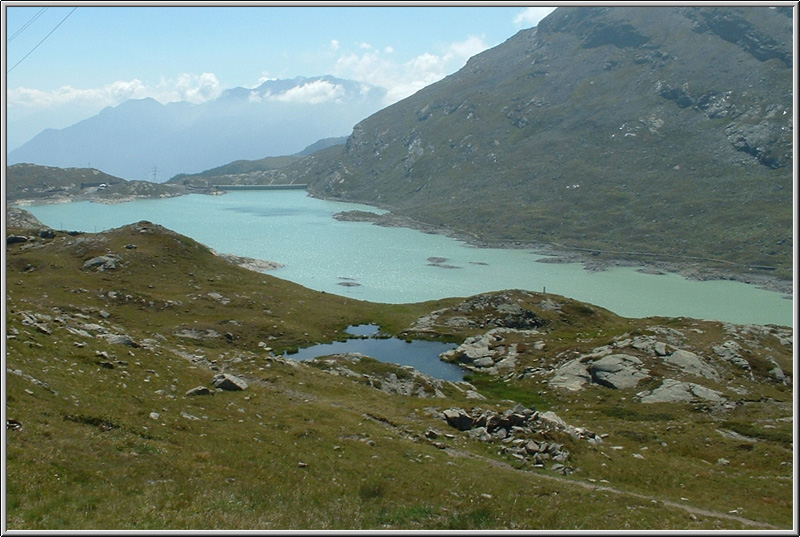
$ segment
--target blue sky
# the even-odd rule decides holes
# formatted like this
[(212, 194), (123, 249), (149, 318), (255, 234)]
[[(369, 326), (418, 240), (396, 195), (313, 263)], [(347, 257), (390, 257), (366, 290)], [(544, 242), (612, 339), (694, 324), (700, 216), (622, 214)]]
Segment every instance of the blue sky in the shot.
[(63, 128), (127, 99), (152, 97), (163, 103), (177, 101), (203, 102), (234, 86), (255, 87), (267, 79), (328, 74), (388, 88), (390, 104), (460, 69), (470, 56), (501, 43), (521, 29), (532, 27), (553, 8), (530, 3), (437, 7), (423, 5), (311, 6), (298, 2), (290, 7), (252, 3), (241, 7), (205, 6), (172, 7), (161, 5), (113, 6), (79, 5), (75, 11), (68, 4), (3, 1), (3, 21), (6, 34), (6, 70), (5, 85), (9, 151), (47, 127)]

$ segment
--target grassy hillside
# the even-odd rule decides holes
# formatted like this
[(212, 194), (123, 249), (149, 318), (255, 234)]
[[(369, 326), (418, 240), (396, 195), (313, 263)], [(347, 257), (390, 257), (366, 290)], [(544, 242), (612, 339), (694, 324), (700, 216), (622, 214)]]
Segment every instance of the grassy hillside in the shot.
[[(9, 530), (458, 529), (790, 529), (793, 522), (792, 332), (789, 328), (728, 325), (682, 318), (625, 319), (603, 309), (557, 296), (515, 291), (405, 305), (374, 304), (318, 292), (232, 264), (197, 242), (146, 221), (97, 234), (39, 233), (37, 228), (8, 228), (6, 314), (6, 526)], [(313, 343), (342, 339), (348, 324), (378, 323), (383, 334), (467, 344), (503, 358), (490, 367), (457, 352), (448, 357), (470, 369), (468, 382), (453, 383), (420, 378), (407, 369), (351, 355), (298, 363), (282, 352)], [(603, 347), (638, 358), (642, 379), (637, 387), (613, 389), (592, 381), (573, 391), (558, 384), (567, 369), (596, 361)], [(716, 400), (695, 397), (683, 402), (643, 402), (667, 377), (720, 393)], [(480, 415), (506, 428), (452, 427), (446, 410)], [(219, 373), (234, 375), (248, 384), (241, 392), (213, 388), (212, 379)], [(678, 348), (700, 357), (677, 367)], [(196, 387), (210, 388), (207, 395), (190, 395)]]
[(462, 70), (357, 124), (345, 147), (323, 151), (290, 168), (300, 183), (309, 183), (315, 195), (377, 204), (427, 224), (458, 230), (496, 244), (539, 243), (592, 251), (601, 257), (693, 262), (740, 273), (764, 272), (790, 279), (792, 263), (792, 13), (790, 8), (616, 7), (560, 7), (535, 28), (521, 31), (504, 43), (472, 58)]

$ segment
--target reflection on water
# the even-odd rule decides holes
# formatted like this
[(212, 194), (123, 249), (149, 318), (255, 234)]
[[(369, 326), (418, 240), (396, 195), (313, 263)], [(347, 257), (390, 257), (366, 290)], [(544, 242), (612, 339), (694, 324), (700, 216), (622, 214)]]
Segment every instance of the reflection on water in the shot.
[(344, 331), (349, 334), (357, 336), (374, 336), (378, 334), (380, 329), (379, 325), (371, 324), (361, 324), (359, 325), (352, 325), (347, 327)]

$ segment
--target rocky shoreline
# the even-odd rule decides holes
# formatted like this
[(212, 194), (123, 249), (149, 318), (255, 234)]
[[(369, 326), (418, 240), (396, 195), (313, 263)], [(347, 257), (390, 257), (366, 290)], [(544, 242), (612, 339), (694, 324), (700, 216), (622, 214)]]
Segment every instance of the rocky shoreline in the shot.
[(720, 280), (734, 281), (756, 286), (761, 289), (783, 294), (785, 299), (792, 300), (793, 281), (764, 274), (744, 273), (712, 268), (697, 261), (678, 261), (618, 259), (594, 255), (592, 250), (576, 251), (564, 246), (521, 242), (491, 241), (479, 238), (473, 234), (428, 224), (389, 212), (381, 214), (358, 210), (336, 213), (333, 218), (342, 221), (367, 222), (386, 227), (405, 227), (426, 233), (443, 235), (479, 248), (528, 249), (539, 255), (547, 256), (537, 261), (544, 263), (581, 263), (587, 271), (595, 272), (617, 267), (640, 267), (639, 271), (651, 274), (675, 273), (687, 279), (701, 281)]

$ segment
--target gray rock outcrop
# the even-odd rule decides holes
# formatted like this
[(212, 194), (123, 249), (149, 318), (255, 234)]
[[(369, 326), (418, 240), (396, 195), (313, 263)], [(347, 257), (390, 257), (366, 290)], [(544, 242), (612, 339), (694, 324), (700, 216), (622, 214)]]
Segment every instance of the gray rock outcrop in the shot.
[(584, 385), (591, 382), (592, 378), (588, 371), (585, 363), (583, 363), (582, 358), (578, 358), (569, 361), (556, 369), (553, 375), (547, 383), (552, 387), (561, 388), (573, 391), (578, 391), (582, 389)]
[(517, 343), (507, 343), (506, 336), (510, 334), (521, 333), (528, 335), (538, 333), (534, 330), (519, 330), (511, 328), (494, 328), (482, 335), (470, 337), (455, 349), (441, 354), (440, 359), (449, 362), (456, 362), (468, 369), (494, 374), (501, 370), (506, 370), (515, 367), (518, 354)]
[(705, 362), (695, 353), (688, 351), (679, 349), (668, 355), (662, 358), (664, 361), (678, 367), (684, 372), (693, 375), (708, 379), (719, 380), (719, 374), (714, 368)]
[(698, 384), (687, 382), (683, 382), (673, 379), (665, 378), (661, 386), (651, 391), (641, 392), (635, 395), (643, 403), (676, 402), (691, 402), (699, 400), (703, 400), (711, 402), (722, 402), (726, 400), (721, 393), (717, 391)]

